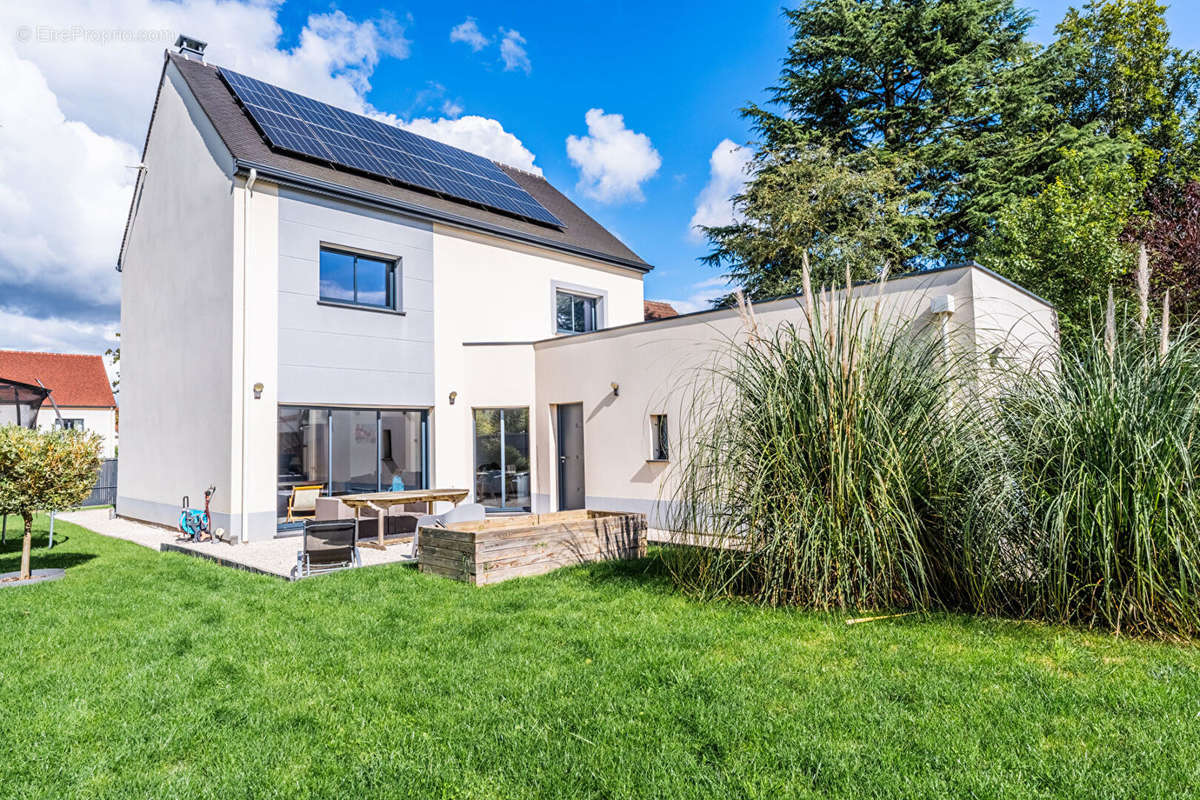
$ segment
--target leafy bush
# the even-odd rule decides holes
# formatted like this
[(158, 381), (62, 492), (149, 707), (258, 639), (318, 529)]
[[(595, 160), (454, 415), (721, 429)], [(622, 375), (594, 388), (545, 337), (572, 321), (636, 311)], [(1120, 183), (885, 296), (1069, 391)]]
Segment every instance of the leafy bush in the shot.
[(13, 513), (22, 516), (24, 523), (24, 536), (20, 572), (22, 578), (29, 578), (32, 525), (34, 511), (53, 511), (77, 505), (84, 501), (95, 483), (100, 468), (100, 438), (97, 434), (71, 430), (38, 431), (12, 425), (0, 426), (0, 513)]

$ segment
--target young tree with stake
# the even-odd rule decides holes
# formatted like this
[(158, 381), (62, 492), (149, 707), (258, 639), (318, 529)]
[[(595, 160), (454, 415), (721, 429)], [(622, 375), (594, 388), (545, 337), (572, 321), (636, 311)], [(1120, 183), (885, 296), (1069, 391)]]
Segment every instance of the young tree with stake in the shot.
[(86, 499), (97, 478), (100, 464), (100, 437), (94, 433), (70, 430), (38, 431), (12, 425), (0, 427), (0, 512), (20, 515), (25, 523), (19, 580), (28, 580), (31, 576), (30, 566), (33, 516), (36, 511), (54, 511), (78, 505)]

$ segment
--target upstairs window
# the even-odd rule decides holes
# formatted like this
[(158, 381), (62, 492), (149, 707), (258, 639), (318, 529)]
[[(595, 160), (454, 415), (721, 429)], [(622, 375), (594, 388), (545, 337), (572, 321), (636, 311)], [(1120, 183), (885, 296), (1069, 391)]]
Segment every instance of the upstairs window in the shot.
[(319, 272), (320, 301), (388, 310), (397, 310), (396, 283), (396, 262), (327, 248), (321, 248)]
[(669, 461), (669, 437), (667, 419), (667, 415), (650, 415), (652, 448), (651, 461)]
[(572, 334), (589, 332), (597, 329), (597, 310), (598, 298), (575, 294), (559, 290), (556, 294), (556, 310), (557, 332), (561, 334)]
[(54, 423), (54, 427), (59, 429), (74, 430), (85, 430), (84, 420), (81, 418), (57, 418)]

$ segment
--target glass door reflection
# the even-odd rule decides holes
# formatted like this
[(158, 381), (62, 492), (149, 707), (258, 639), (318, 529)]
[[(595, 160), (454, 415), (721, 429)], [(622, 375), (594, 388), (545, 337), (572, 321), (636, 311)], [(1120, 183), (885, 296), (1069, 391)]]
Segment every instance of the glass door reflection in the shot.
[(529, 445), (529, 408), (474, 409), (475, 441), (475, 500), (490, 510), (529, 510), (531, 505)]

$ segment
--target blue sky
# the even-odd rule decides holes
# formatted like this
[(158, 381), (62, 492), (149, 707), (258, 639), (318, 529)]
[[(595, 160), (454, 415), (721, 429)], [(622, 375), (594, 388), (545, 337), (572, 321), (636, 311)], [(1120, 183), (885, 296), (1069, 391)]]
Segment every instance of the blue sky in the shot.
[[(531, 2), (492, 8), (448, 3), (407, 4), (406, 35), (413, 44), (408, 59), (380, 61), (367, 97), (376, 108), (406, 117), (438, 115), (445, 99), (461, 104), (464, 112), (497, 119), (533, 152), (546, 177), (657, 268), (646, 280), (647, 298), (696, 299), (717, 272), (696, 261), (707, 249), (688, 232), (698, 196), (710, 178), (709, 157), (722, 139), (745, 144), (752, 136), (737, 110), (748, 100), (764, 101), (764, 89), (774, 82), (790, 37), (778, 3), (739, 4), (695, 3), (683, 14), (676, 6), (644, 3), (581, 4)], [(601, 203), (577, 192), (578, 170), (566, 157), (565, 137), (585, 133), (584, 113), (592, 107), (623, 115), (627, 128), (648, 135), (663, 163), (655, 175), (642, 184), (643, 202)], [(482, 35), (495, 39), (499, 28), (516, 29), (524, 38), (531, 71), (505, 71), (494, 46), (475, 52), (467, 45), (450, 41), (449, 30), (471, 16)], [(1195, 47), (1200, 13), (1177, 2), (1169, 17), (1179, 45)], [(1029, 3), (1037, 18), (1034, 39), (1048, 41), (1070, 2)], [(293, 37), (304, 24), (306, 8), (286, 6), (280, 20)], [(352, 16), (369, 17), (377, 13), (377, 3), (342, 3), (337, 6)]]
[[(737, 110), (748, 101), (764, 101), (790, 39), (779, 4), (694, 2), (685, 7), (649, 3), (519, 4), (360, 0), (312, 4), (271, 0), (105, 0), (12, 0), (0, 4), (0, 74), (6, 75), (6, 103), (0, 105), (0, 331), (0, 347), (98, 352), (114, 342), (119, 322), (119, 278), (113, 270), (138, 160), (165, 48), (182, 32), (208, 41), (211, 61), (357, 111), (379, 115), (498, 159), (536, 168), (657, 268), (646, 279), (646, 297), (675, 301), (682, 311), (698, 307), (720, 291), (718, 273), (698, 263), (706, 244), (691, 231), (692, 219), (728, 215), (727, 197), (739, 186), (742, 156), (730, 149), (752, 136)], [(1168, 16), (1178, 46), (1200, 48), (1198, 4), (1175, 2)], [(1047, 42), (1069, 4), (1056, 1), (1030, 4), (1038, 18), (1032, 38)]]
[[(529, 3), (492, 8), (442, 3), (411, 3), (405, 35), (413, 42), (409, 59), (380, 61), (367, 97), (376, 108), (405, 117), (439, 115), (445, 98), (461, 104), (464, 112), (497, 119), (532, 152), (547, 178), (656, 267), (645, 283), (648, 298), (688, 298), (693, 285), (716, 274), (695, 262), (705, 247), (688, 235), (697, 196), (709, 179), (709, 157), (721, 139), (744, 143), (750, 136), (736, 109), (774, 81), (788, 38), (777, 4), (743, 5), (733, 20), (728, 3), (698, 3), (682, 15), (677, 8), (642, 3), (576, 4), (571, 14), (563, 14), (564, 3)], [(655, 176), (641, 183), (644, 201), (601, 203), (576, 191), (580, 173), (567, 157), (566, 136), (586, 134), (585, 113), (592, 107), (623, 116), (626, 128), (647, 135), (663, 161)], [(467, 44), (450, 42), (449, 31), (472, 16), (482, 34), (495, 39), (499, 28), (516, 29), (525, 39), (531, 71), (505, 70), (494, 45), (475, 53)], [(356, 7), (340, 4), (350, 15), (370, 16), (376, 11), (369, 3)], [(306, 14), (302, 9), (282, 22), (299, 30)], [(444, 87), (444, 94), (432, 90), (434, 84)]]

